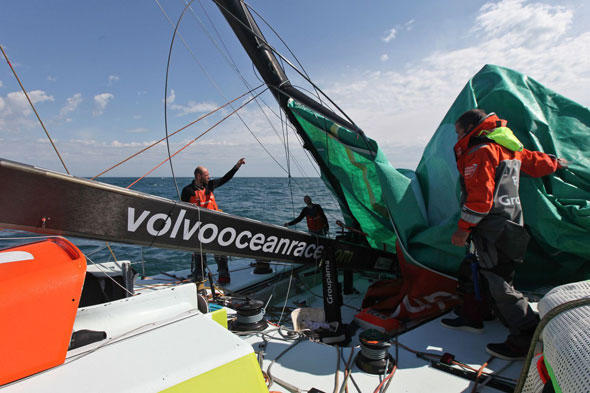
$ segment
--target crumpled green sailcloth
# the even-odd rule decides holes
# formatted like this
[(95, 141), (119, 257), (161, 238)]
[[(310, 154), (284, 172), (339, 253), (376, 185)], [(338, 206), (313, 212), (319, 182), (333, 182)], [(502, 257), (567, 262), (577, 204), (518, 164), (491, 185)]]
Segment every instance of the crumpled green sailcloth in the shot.
[(455, 275), (466, 250), (451, 244), (450, 239), (459, 218), (460, 185), (453, 149), (456, 139), (454, 122), (465, 111), (476, 108), (495, 113), (501, 118), (508, 120), (508, 125), (527, 149), (541, 151), (565, 158), (571, 163), (568, 169), (558, 170), (555, 174), (541, 178), (521, 177), (520, 196), (526, 225), (532, 237), (524, 263), (518, 266), (517, 283), (531, 289), (590, 279), (590, 113), (588, 109), (552, 91), (525, 75), (499, 66), (486, 65), (465, 86), (449, 110), (426, 147), (416, 171), (393, 168), (374, 141), (338, 125), (293, 100), (288, 105), (327, 166), (338, 179), (351, 212), (366, 233), (371, 246), (393, 250), (397, 236), (414, 261), (445, 274)]

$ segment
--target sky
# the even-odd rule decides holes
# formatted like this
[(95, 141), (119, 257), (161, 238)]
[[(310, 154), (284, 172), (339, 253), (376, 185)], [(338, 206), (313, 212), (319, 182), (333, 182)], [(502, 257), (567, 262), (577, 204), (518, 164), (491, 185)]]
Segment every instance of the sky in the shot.
[[(260, 85), (259, 77), (215, 5), (209, 0), (195, 0), (184, 15), (172, 48), (166, 93), (166, 68), (174, 28), (186, 4), (182, 0), (124, 1), (105, 0), (100, 2), (24, 0), (3, 2), (0, 18), (0, 41), (72, 175), (92, 177), (165, 136), (164, 99), (166, 95), (168, 128), (170, 134), (231, 100), (238, 100), (170, 138), (170, 153), (183, 149), (172, 159), (176, 176), (191, 176), (195, 165), (207, 165), (212, 176), (221, 176), (243, 156), (247, 162), (237, 176), (318, 176), (317, 169), (306, 155), (293, 131), (283, 127), (277, 104), (268, 92), (238, 110), (240, 118), (228, 115), (247, 101), (246, 92)], [(586, 106), (590, 105), (590, 4), (582, 0), (421, 1), (413, 2), (338, 0), (251, 0), (247, 3), (266, 20), (287, 44), (287, 49), (261, 19), (257, 20), (269, 42), (295, 65), (291, 50), (313, 80), (368, 136), (376, 140), (394, 167), (416, 168), (424, 147), (465, 83), (486, 64), (497, 64), (522, 72), (553, 90)], [(5, 60), (0, 58), (0, 157), (62, 172), (63, 168)], [(149, 172), (168, 157), (166, 143), (161, 143), (109, 172), (104, 176), (171, 176), (168, 162)], [(295, 86), (310, 90), (310, 86), (287, 66), (287, 74)], [(220, 125), (184, 147), (219, 121)]]

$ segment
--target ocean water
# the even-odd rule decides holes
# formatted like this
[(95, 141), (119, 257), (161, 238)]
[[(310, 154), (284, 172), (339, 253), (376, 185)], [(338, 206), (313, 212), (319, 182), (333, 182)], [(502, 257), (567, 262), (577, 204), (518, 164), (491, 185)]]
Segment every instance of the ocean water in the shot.
[[(235, 177), (214, 192), (219, 206), (225, 212), (239, 216), (256, 219), (268, 223), (280, 225), (297, 217), (304, 206), (303, 196), (310, 195), (314, 203), (320, 203), (329, 219), (331, 236), (335, 234), (337, 228), (335, 220), (343, 220), (336, 200), (320, 178), (276, 178), (257, 178)], [(109, 243), (117, 260), (131, 260), (136, 270), (149, 275), (163, 271), (185, 269), (190, 266), (191, 252), (137, 246), (118, 243)], [(178, 195), (172, 177), (152, 177), (143, 179), (133, 187), (134, 190), (178, 201)], [(67, 237), (84, 252), (88, 259), (97, 262), (112, 261), (113, 257), (103, 241)], [(29, 237), (36, 237), (41, 235), (21, 231), (4, 230), (0, 232), (0, 249), (9, 247), (27, 242)], [(125, 187), (136, 179), (123, 177), (111, 178), (100, 178), (102, 182)], [(179, 190), (191, 182), (193, 178), (177, 178)], [(293, 228), (306, 231), (305, 219)]]

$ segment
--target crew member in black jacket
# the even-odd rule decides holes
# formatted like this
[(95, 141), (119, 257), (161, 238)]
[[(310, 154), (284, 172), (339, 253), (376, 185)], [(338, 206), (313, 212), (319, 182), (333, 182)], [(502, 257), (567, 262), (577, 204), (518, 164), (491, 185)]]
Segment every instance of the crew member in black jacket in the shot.
[(306, 195), (304, 201), (306, 205), (302, 210), (299, 216), (293, 220), (284, 224), (284, 226), (289, 226), (294, 225), (301, 221), (305, 217), (307, 222), (308, 230), (311, 233), (319, 235), (328, 235), (329, 227), (328, 221), (321, 206), (318, 204), (313, 204), (310, 196)]

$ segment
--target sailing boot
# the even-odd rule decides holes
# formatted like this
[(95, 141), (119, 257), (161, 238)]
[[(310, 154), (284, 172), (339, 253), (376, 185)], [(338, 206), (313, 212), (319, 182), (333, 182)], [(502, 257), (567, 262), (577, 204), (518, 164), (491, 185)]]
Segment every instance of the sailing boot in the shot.
[(506, 360), (510, 361), (519, 360), (523, 360), (527, 355), (529, 347), (510, 339), (510, 335), (505, 342), (501, 343), (491, 343), (486, 345), (486, 350), (490, 355)]

